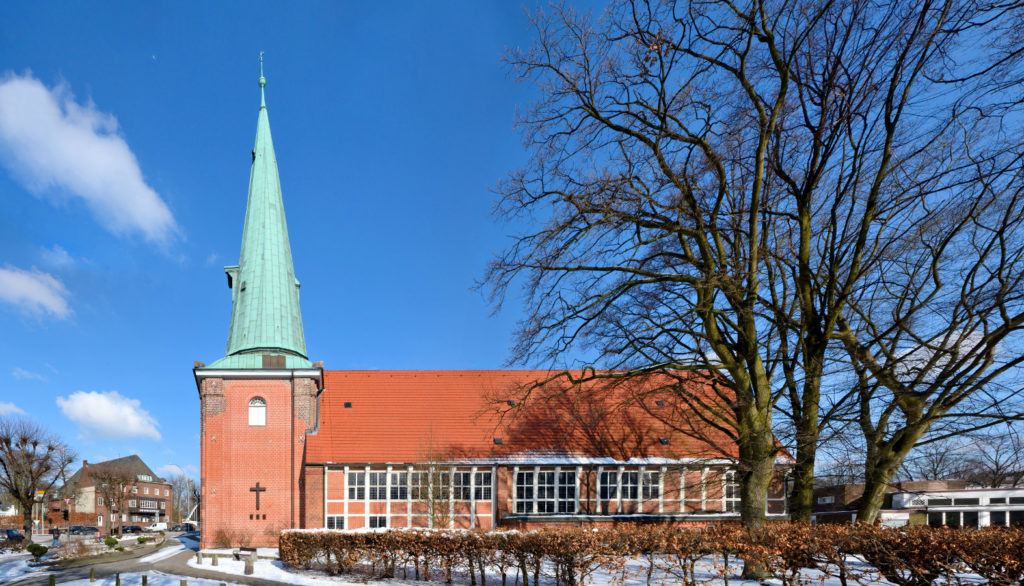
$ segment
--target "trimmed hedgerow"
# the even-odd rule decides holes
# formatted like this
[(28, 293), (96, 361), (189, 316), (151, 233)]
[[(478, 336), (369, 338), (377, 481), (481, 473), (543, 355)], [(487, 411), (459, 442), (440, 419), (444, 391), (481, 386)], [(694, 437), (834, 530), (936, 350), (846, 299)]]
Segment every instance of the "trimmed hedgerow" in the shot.
[[(540, 530), (531, 532), (415, 530), (361, 531), (294, 530), (281, 533), (280, 560), (296, 567), (324, 569), (331, 574), (360, 572), (379, 578), (395, 577), (451, 581), (454, 574), (468, 576), (471, 585), (485, 582), (487, 569), (500, 575), (504, 585), (510, 575), (525, 586), (538, 585), (545, 579), (566, 585), (584, 584), (598, 569), (624, 580), (662, 582), (666, 576), (683, 585), (699, 584), (697, 562), (710, 557), (723, 576), (745, 562), (762, 569), (785, 586), (794, 586), (806, 582), (808, 568), (838, 579), (843, 585), (874, 583), (880, 576), (899, 586), (922, 586), (959, 583), (964, 573), (978, 574), (993, 586), (1019, 585), (1024, 577), (1024, 529), (985, 529), (979, 530), (919, 527), (894, 528), (773, 523), (756, 532), (732, 524), (698, 529), (653, 525), (636, 525), (607, 529)], [(637, 566), (626, 563), (639, 558), (646, 561), (637, 575)]]

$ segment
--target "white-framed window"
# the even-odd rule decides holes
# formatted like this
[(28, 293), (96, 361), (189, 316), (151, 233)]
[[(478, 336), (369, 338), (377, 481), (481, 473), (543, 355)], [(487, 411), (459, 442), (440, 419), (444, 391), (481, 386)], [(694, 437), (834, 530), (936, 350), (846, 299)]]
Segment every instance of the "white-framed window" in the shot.
[(539, 514), (549, 514), (555, 512), (556, 480), (555, 471), (542, 471), (537, 474), (536, 505), (535, 512)]
[(477, 472), (475, 475), (474, 499), (478, 501), (482, 500), (487, 501), (491, 500), (491, 494), (492, 476), (491, 472)]
[(654, 471), (645, 471), (643, 474), (643, 479), (642, 498), (645, 500), (652, 500), (660, 498), (660, 472)]
[(266, 401), (260, 397), (253, 397), (249, 403), (249, 412), (248, 414), (249, 426), (266, 426)]
[(138, 494), (138, 487), (136, 486), (132, 486), (132, 493), (134, 494)]
[(391, 480), (390, 498), (393, 500), (406, 500), (408, 496), (408, 492), (409, 474), (406, 472), (393, 472)]
[(470, 472), (453, 472), (453, 499), (459, 501), (467, 501), (471, 500), (471, 484), (472, 476)]
[(424, 500), (428, 497), (429, 483), (429, 473), (422, 471), (414, 471), (409, 475), (410, 485), (410, 498), (413, 500)]
[(639, 472), (635, 471), (623, 471), (620, 476), (621, 484), (621, 500), (638, 500)]
[(344, 529), (344, 515), (327, 515), (327, 524), (326, 528), (331, 529)]
[(164, 501), (160, 501), (159, 506), (160, 509), (162, 510), (166, 509), (166, 502)]
[(576, 510), (576, 471), (559, 471), (558, 479), (557, 500), (557, 513), (575, 514)]
[(130, 499), (128, 502), (128, 506), (131, 507), (135, 507), (137, 506), (136, 502), (138, 502), (134, 499)]
[(369, 528), (387, 528), (387, 516), (381, 515), (375, 515), (369, 517)]
[(539, 471), (519, 471), (516, 476), (516, 512), (524, 514), (574, 514), (576, 510), (576, 472), (572, 470), (563, 471), (547, 470)]
[(348, 492), (348, 500), (361, 500), (365, 499), (365, 472), (349, 472), (347, 480)]
[(102, 497), (97, 497), (97, 506), (103, 506), (104, 504), (104, 498)]
[(534, 473), (531, 471), (519, 471), (516, 475), (516, 513), (533, 513), (534, 489)]
[(104, 522), (104, 519), (102, 515), (98, 515), (97, 520), (97, 525), (98, 527), (102, 527)]
[(599, 481), (600, 485), (599, 498), (603, 501), (616, 500), (618, 497), (618, 484), (619, 476), (617, 471), (601, 471)]
[(387, 472), (370, 472), (369, 477), (370, 482), (369, 491), (369, 500), (387, 500)]
[(164, 489), (164, 496), (170, 496), (170, 490), (168, 489)]
[(736, 471), (730, 470), (723, 474), (723, 507), (725, 512), (736, 512), (739, 510), (740, 496), (740, 487), (736, 477)]
[(147, 495), (149, 494), (149, 487), (144, 487), (144, 494)]

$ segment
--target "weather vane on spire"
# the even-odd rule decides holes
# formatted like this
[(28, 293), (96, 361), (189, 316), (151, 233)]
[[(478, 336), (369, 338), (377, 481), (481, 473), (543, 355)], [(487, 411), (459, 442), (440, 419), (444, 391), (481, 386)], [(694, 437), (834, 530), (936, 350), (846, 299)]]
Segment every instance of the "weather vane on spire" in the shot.
[(260, 50), (259, 56), (259, 60), (260, 76), (258, 81), (261, 89), (262, 94), (262, 88), (266, 85), (266, 81), (263, 74), (263, 58), (264, 52)]

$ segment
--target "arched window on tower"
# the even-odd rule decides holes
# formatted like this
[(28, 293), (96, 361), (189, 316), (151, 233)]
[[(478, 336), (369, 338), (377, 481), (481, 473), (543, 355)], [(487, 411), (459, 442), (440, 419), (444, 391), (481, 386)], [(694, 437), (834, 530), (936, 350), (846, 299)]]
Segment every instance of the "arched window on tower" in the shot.
[(249, 426), (266, 426), (266, 404), (265, 400), (259, 397), (254, 397), (249, 403)]

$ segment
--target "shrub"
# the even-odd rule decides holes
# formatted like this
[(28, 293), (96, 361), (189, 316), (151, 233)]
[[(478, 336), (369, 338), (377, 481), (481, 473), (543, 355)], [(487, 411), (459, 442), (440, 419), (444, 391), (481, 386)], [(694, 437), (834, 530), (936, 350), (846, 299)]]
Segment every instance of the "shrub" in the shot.
[(119, 546), (115, 548), (117, 550), (115, 551), (121, 552), (125, 551), (125, 548), (123, 546)]
[(31, 554), (32, 554), (35, 559), (38, 560), (48, 551), (48, 548), (39, 544), (35, 543), (30, 543), (25, 549)]
[[(514, 573), (523, 586), (533, 586), (548, 581), (561, 585), (585, 584), (598, 568), (613, 574), (613, 583), (653, 583), (655, 569), (678, 584), (697, 585), (696, 562), (710, 556), (723, 578), (744, 559), (763, 569), (784, 585), (796, 586), (809, 580), (804, 570), (813, 569), (842, 583), (878, 583), (878, 575), (899, 586), (924, 586), (962, 583), (962, 575), (968, 571), (982, 576), (991, 586), (1019, 585), (1024, 577), (1024, 529), (992, 529), (980, 530), (919, 527), (889, 528), (880, 527), (773, 523), (758, 531), (749, 531), (735, 524), (700, 529), (653, 525), (637, 525), (608, 529), (548, 529), (532, 532), (419, 530), (364, 532), (290, 530), (282, 533), (279, 539), (280, 560), (292, 566), (323, 569), (332, 574), (353, 572), (357, 567), (378, 578), (393, 577), (399, 567), (407, 574), (411, 564), (416, 579), (430, 579), (433, 574), (448, 581), (457, 570), (468, 574), (472, 585), (488, 565), (500, 573), (504, 584), (507, 573)], [(875, 568), (867, 568), (850, 555), (862, 557)], [(648, 563), (639, 565), (626, 562), (639, 557)]]
[(148, 538), (143, 536), (139, 536), (137, 539), (137, 541), (139, 544), (143, 544), (147, 542), (149, 540)]
[(104, 543), (107, 547), (114, 548), (117, 546), (118, 542), (117, 538), (111, 537), (107, 537), (104, 541)]

